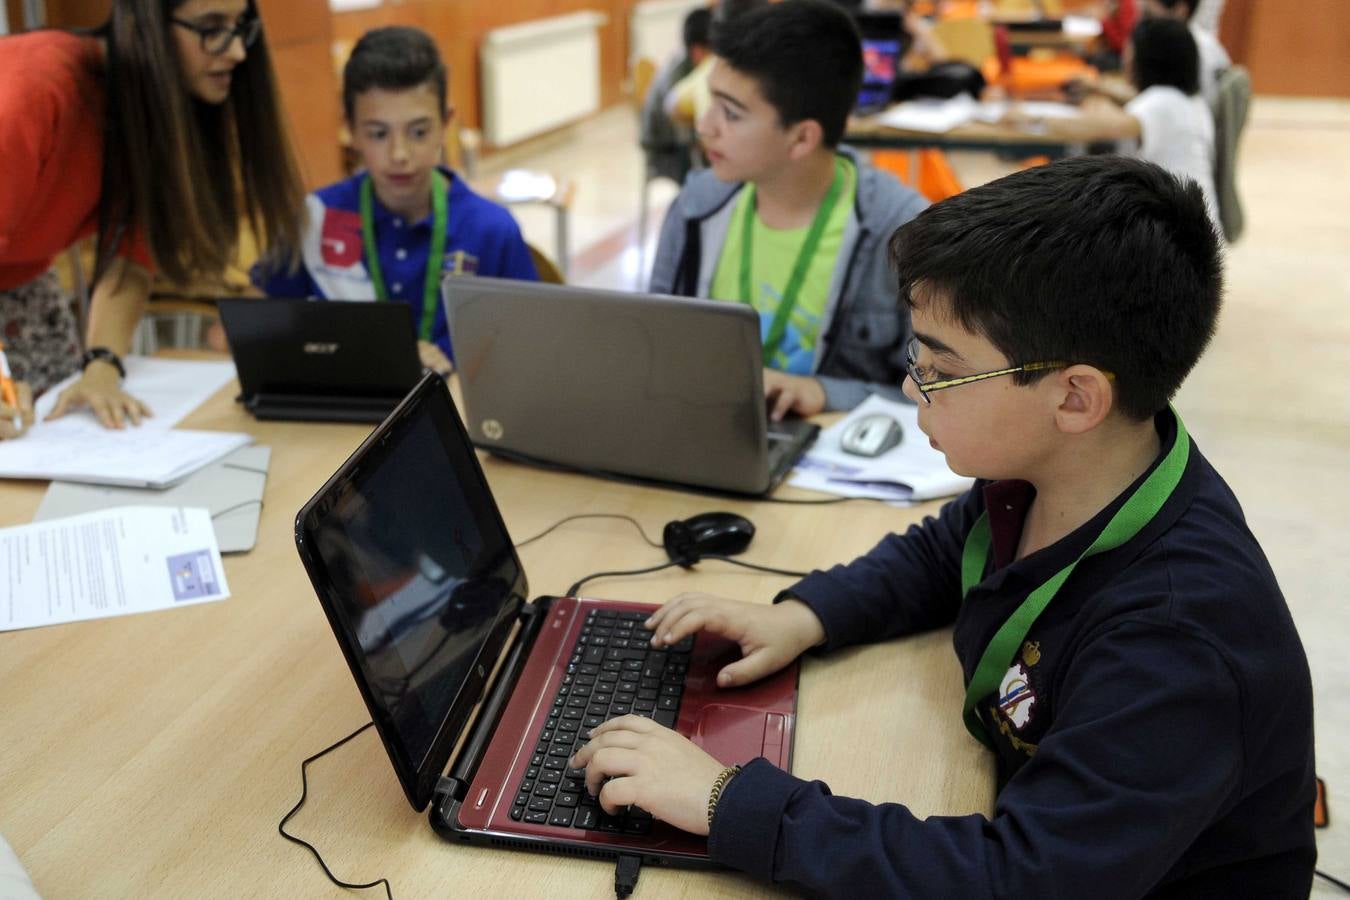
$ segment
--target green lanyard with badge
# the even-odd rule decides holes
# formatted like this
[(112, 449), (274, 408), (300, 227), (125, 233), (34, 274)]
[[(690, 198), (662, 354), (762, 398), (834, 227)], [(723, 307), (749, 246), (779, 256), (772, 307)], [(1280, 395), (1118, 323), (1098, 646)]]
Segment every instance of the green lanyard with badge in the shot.
[[(1033, 591), (996, 633), (985, 650), (967, 687), (963, 710), (964, 723), (971, 735), (993, 750), (992, 741), (976, 711), (978, 700), (999, 689), (1004, 675), (1026, 638), (1033, 624), (1080, 562), (1087, 557), (1118, 548), (1136, 536), (1157, 514), (1179, 483), (1188, 461), (1190, 445), (1189, 436), (1180, 418), (1173, 408), (1172, 413), (1176, 423), (1176, 439), (1164, 459), (1124, 503), (1089, 547), (1075, 560)], [(983, 579), (992, 542), (987, 510), (979, 518), (965, 540), (961, 566), (963, 599)]]
[[(420, 340), (431, 342), (439, 297), (439, 284), (446, 241), (448, 213), (448, 186), (445, 178), (438, 170), (431, 171), (433, 219), (432, 240), (425, 271), (422, 314), (419, 331)], [(373, 283), (377, 299), (386, 302), (389, 296), (380, 265), (374, 227), (372, 179), (368, 176), (362, 182), (360, 190), (360, 211), (366, 268)]]
[[(762, 348), (763, 365), (769, 365), (780, 345), (803, 282), (814, 258), (831, 215), (843, 190), (845, 172), (843, 160), (836, 156), (834, 178), (812, 221), (804, 241), (800, 248)], [(753, 306), (752, 270), (753, 266), (753, 226), (755, 218), (755, 186), (748, 183), (742, 225), (740, 271), (740, 302)]]

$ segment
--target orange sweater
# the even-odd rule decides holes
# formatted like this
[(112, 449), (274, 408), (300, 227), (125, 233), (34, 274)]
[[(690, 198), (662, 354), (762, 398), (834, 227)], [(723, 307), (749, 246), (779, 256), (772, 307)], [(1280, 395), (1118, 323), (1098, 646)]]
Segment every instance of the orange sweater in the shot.
[[(102, 52), (97, 39), (51, 30), (0, 38), (0, 290), (11, 289), (34, 279), (48, 269), (57, 253), (96, 231), (101, 183), (105, 95)], [(149, 269), (150, 255), (139, 235), (123, 246), (122, 255)]]

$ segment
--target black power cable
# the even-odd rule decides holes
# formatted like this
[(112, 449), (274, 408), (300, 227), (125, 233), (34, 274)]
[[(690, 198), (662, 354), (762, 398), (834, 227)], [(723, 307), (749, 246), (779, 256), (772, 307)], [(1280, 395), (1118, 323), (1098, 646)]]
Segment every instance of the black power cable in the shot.
[(345, 744), (373, 726), (372, 720), (323, 750), (304, 760), (301, 765), (302, 781), (302, 796), (278, 824), (278, 830), (283, 838), (307, 848), (317, 860), (331, 882), (343, 888), (361, 890), (384, 886), (388, 900), (392, 900), (392, 892), (388, 878), (381, 878), (368, 883), (350, 883), (337, 878), (330, 869), (317, 849), (312, 844), (286, 831), (284, 826), (303, 806), (307, 798), (307, 767), (311, 763)]

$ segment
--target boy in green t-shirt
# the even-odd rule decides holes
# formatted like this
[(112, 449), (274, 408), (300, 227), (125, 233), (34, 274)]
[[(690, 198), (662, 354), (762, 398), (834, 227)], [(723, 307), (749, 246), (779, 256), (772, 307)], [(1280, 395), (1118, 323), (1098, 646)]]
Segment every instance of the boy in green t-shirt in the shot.
[(750, 305), (761, 315), (766, 390), (775, 420), (790, 412), (802, 415), (854, 407), (874, 391), (899, 396), (908, 326), (905, 310), (895, 302), (887, 268), (886, 237), (924, 208), (925, 200), (839, 145), (862, 78), (862, 48), (855, 23), (837, 7), (815, 0), (792, 0), (753, 11), (713, 34), (717, 62), (709, 76), (714, 104), (699, 123), (699, 136), (711, 168), (692, 175), (671, 208), (662, 231), (650, 286), (653, 292), (713, 298)]

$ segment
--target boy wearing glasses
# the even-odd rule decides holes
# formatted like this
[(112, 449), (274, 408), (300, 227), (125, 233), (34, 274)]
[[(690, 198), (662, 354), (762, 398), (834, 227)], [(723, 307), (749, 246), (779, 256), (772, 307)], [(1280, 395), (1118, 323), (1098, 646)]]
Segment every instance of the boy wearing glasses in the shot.
[(1199, 188), (1141, 160), (1086, 156), (1018, 173), (937, 204), (898, 231), (889, 243), (914, 334), (905, 393), (918, 404), (920, 428), (955, 471), (981, 479), (934, 518), (884, 539), (861, 559), (807, 576), (767, 606), (690, 593), (676, 598), (650, 618), (654, 644), (672, 643), (705, 628), (739, 641), (745, 656), (718, 674), (721, 686), (743, 685), (779, 669), (798, 654), (954, 625), (954, 644), (968, 686), (963, 715), (968, 731), (996, 755), (999, 793), (993, 814), (917, 819), (901, 802), (873, 804), (832, 795), (824, 784), (795, 778), (760, 759), (729, 769), (674, 732), (635, 716), (605, 722), (575, 758), (606, 811), (630, 803), (708, 839), (711, 859), (816, 894), (959, 897), (1307, 897), (1315, 864), (1311, 689), (1306, 657), (1275, 578), (1232, 493), (1195, 445), (1169, 401), (1212, 337), (1222, 290), (1219, 246)]
[(477, 195), (441, 161), (446, 129), (454, 112), (447, 102), (447, 71), (430, 36), (416, 28), (390, 27), (368, 31), (355, 45), (343, 72), (343, 103), (353, 145), (366, 171), (308, 195), (309, 225), (302, 248), (304, 265), (296, 272), (263, 264), (252, 272), (254, 282), (269, 296), (402, 302), (412, 307), (422, 365), (448, 375), (454, 358), (439, 286), (444, 275), (459, 274), (537, 280), (536, 269), (516, 223), (508, 211)]

